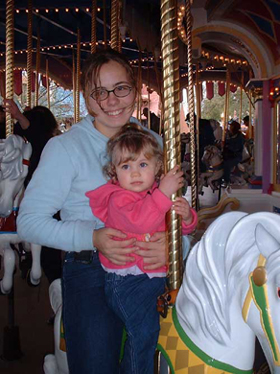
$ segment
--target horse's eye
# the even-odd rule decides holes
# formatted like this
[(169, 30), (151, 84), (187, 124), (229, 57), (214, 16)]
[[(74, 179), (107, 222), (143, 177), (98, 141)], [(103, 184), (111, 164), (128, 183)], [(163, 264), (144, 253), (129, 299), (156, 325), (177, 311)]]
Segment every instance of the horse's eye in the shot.
[(277, 290), (278, 297), (280, 298), (280, 287), (278, 287)]

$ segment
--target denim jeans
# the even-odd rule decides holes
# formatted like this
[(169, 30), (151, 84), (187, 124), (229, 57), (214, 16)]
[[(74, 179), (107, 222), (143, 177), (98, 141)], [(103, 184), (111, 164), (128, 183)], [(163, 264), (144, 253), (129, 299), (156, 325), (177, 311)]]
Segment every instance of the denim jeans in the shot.
[(100, 264), (97, 252), (93, 254), (92, 260), (87, 262), (74, 259), (74, 253), (67, 253), (64, 261), (62, 282), (63, 298), (63, 319), (67, 351), (67, 357), (70, 374), (119, 374), (119, 360), (123, 328), (123, 324), (121, 321), (107, 305), (104, 290), (104, 283), (105, 273)]
[(107, 273), (105, 279), (105, 291), (108, 303), (114, 311), (121, 319), (125, 325), (127, 336), (127, 340), (125, 344), (124, 355), (121, 365), (121, 374), (154, 374), (154, 356), (160, 328), (159, 321), (159, 314), (157, 311), (157, 297), (163, 293), (165, 288), (165, 278), (154, 277), (150, 279), (146, 274), (134, 276), (134, 275), (121, 276), (113, 273)]

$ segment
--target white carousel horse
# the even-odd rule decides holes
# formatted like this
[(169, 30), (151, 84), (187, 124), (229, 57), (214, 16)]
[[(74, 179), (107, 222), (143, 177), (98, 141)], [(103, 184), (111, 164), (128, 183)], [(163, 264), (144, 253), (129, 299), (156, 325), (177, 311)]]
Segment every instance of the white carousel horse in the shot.
[[(0, 140), (0, 229), (0, 254), (4, 260), (4, 273), (3, 278), (0, 282), (0, 293), (7, 294), (10, 292), (13, 284), (13, 275), (15, 267), (15, 253), (10, 244), (17, 244), (21, 242), (16, 230), (15, 222), (19, 204), (21, 198), (23, 193), (23, 183), (28, 171), (29, 160), (32, 152), (31, 144), (24, 141), (22, 137), (15, 135), (11, 135), (6, 139)], [(37, 285), (40, 281), (41, 276), (40, 257), (40, 246), (31, 244), (31, 249), (33, 260), (30, 275), (30, 280), (33, 285)]]
[(207, 165), (208, 170), (205, 172), (200, 174), (199, 179), (199, 186), (198, 190), (201, 194), (203, 186), (210, 186), (213, 191), (217, 189), (214, 183), (222, 178), (223, 174), (223, 159), (221, 151), (215, 145), (210, 145), (205, 147), (204, 153), (202, 158), (202, 162)]
[(53, 310), (55, 314), (54, 329), (54, 336), (55, 354), (50, 354), (45, 356), (43, 368), (45, 374), (68, 374), (69, 372), (65, 349), (63, 351), (60, 344), (61, 340), (61, 324), (62, 302), (61, 279), (55, 279), (51, 284), (49, 288), (49, 292), (50, 302)]
[(216, 374), (221, 373), (248, 374), (253, 372), (255, 337), (259, 340), (269, 365), (271, 373), (280, 374), (280, 325), (279, 320), (280, 298), (280, 216), (274, 213), (260, 212), (249, 215), (241, 212), (230, 212), (219, 217), (211, 224), (202, 238), (191, 251), (186, 264), (182, 285), (179, 291), (174, 308), (169, 312), (167, 319), (162, 319), (159, 341), (159, 348), (169, 365), (172, 374), (199, 373)]

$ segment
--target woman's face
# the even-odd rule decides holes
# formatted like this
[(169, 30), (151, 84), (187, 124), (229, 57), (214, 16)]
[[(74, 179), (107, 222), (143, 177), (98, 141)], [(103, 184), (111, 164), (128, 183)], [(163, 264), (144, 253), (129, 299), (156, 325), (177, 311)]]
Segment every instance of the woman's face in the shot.
[[(122, 126), (128, 122), (134, 109), (135, 93), (135, 89), (133, 88), (127, 97), (118, 97), (112, 92), (110, 92), (108, 98), (99, 102), (90, 97), (89, 96), (88, 104), (90, 108), (96, 115), (94, 124), (97, 130), (101, 132), (104, 135), (110, 138), (118, 132)], [(127, 73), (124, 67), (115, 61), (111, 61), (103, 65), (100, 70), (99, 79), (97, 79), (97, 87), (93, 82), (92, 86), (92, 90), (99, 88), (103, 88), (109, 91), (114, 89), (115, 87), (124, 85), (132, 87), (132, 86)]]

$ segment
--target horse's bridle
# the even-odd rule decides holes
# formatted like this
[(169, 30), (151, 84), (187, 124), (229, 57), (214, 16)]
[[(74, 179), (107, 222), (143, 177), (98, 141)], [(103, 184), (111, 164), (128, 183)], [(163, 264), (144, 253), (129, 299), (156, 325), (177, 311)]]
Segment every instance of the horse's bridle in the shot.
[[(278, 344), (276, 339), (272, 320), (271, 319), (269, 302), (267, 293), (267, 289), (266, 280), (262, 281), (257, 286), (254, 274), (256, 270), (260, 269), (259, 273), (261, 273), (261, 269), (265, 267), (266, 259), (260, 254), (257, 267), (254, 271), (250, 273), (249, 278), (249, 284), (250, 284), (243, 306), (242, 311), (242, 315), (245, 322), (247, 321), (252, 300), (260, 313), (260, 319), (263, 330), (265, 334), (271, 350), (274, 362), (276, 366), (280, 366), (280, 352)], [(266, 273), (265, 276), (261, 276), (266, 278)]]

